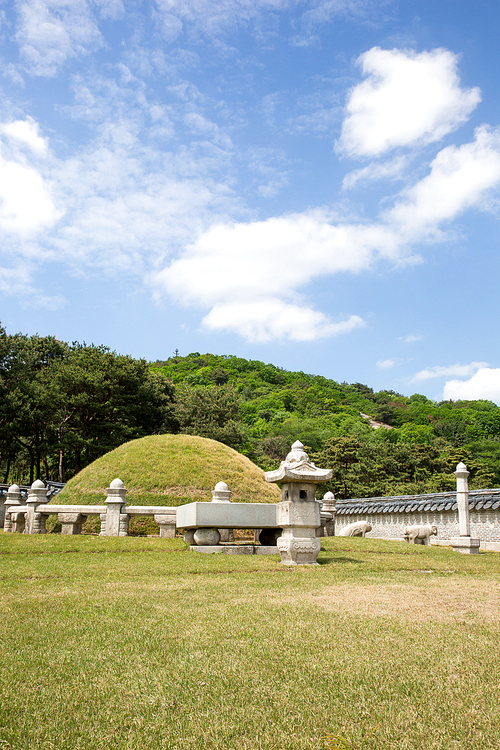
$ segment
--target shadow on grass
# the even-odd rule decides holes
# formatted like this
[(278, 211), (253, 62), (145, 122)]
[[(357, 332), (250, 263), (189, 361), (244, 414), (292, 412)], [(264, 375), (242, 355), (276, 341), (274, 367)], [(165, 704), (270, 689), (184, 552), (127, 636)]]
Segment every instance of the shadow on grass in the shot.
[(324, 557), (318, 561), (320, 565), (325, 565), (335, 563), (348, 563), (363, 564), (367, 563), (363, 560), (354, 558), (344, 557), (338, 557)]

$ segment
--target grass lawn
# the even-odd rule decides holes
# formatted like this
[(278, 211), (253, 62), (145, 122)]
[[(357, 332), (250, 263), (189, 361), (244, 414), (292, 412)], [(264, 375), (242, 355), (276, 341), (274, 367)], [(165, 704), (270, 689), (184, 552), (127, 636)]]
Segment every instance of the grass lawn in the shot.
[(500, 750), (500, 554), (491, 553), (468, 557), (441, 547), (419, 547), (375, 539), (323, 538), (318, 567), (286, 568), (276, 556), (210, 556), (191, 553), (181, 539), (117, 538), (7, 535), (0, 532), (1, 644), (0, 750), (193, 750), (296, 750), (325, 748), (324, 734), (335, 731), (352, 735), (356, 749), (365, 735), (377, 728), (365, 747), (381, 750)]

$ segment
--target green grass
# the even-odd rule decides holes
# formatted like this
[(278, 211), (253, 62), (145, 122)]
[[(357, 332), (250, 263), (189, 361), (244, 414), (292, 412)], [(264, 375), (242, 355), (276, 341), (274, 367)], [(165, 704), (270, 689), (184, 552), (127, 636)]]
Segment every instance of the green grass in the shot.
[(500, 555), (464, 556), (445, 548), (412, 546), (379, 540), (342, 538), (324, 539), (318, 567), (286, 568), (276, 556), (210, 556), (191, 553), (182, 540), (9, 535), (0, 534), (0, 582), (2, 589), (0, 747), (15, 750), (193, 750), (296, 750), (325, 748), (325, 736), (336, 733), (351, 739), (355, 748), (377, 726), (365, 747), (383, 750), (498, 750), (500, 743)]

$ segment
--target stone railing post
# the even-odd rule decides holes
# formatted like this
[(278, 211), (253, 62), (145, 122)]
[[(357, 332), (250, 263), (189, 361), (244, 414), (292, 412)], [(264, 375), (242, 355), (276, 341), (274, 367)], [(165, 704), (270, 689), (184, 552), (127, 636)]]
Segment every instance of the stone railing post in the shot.
[(316, 535), (316, 530), (321, 524), (319, 503), (315, 500), (315, 487), (317, 483), (327, 481), (332, 478), (332, 470), (318, 469), (309, 459), (301, 442), (296, 441), (287, 457), (281, 464), (279, 469), (265, 474), (266, 481), (281, 483), (282, 501), (277, 504), (277, 526), (283, 529), (283, 535), (276, 540), (281, 557), (281, 562), (288, 565), (315, 564), (321, 547), (321, 541)]
[(460, 537), (456, 537), (451, 540), (454, 551), (471, 554), (475, 554), (479, 552), (480, 540), (471, 538), (470, 533), (469, 500), (468, 477), (470, 473), (464, 463), (460, 462), (457, 466), (454, 474), (457, 479), (457, 499), (459, 526), (459, 531)]
[(127, 503), (125, 497), (127, 491), (121, 479), (117, 478), (111, 482), (110, 486), (107, 490), (107, 498), (105, 502), (107, 507), (105, 519), (105, 530), (100, 533), (109, 536), (128, 536), (128, 526), (129, 516), (122, 512)]
[[(212, 503), (229, 503), (231, 502), (230, 498), (232, 493), (229, 489), (227, 484), (221, 481), (217, 483), (212, 493)], [(220, 539), (221, 542), (234, 542), (234, 533), (233, 529), (219, 529)]]
[(31, 534), (46, 534), (46, 515), (38, 512), (36, 506), (46, 504), (47, 500), (47, 489), (41, 480), (36, 480), (31, 486), (28, 495), (26, 504), (28, 508), (26, 515), (25, 528), (24, 533)]
[(13, 513), (9, 512), (14, 510), (16, 505), (17, 506), (21, 505), (21, 493), (18, 484), (14, 484), (9, 487), (4, 505), (5, 509), (4, 533), (21, 533), (24, 529), (24, 514), (22, 514), (22, 520)]
[(323, 498), (323, 512), (329, 513), (332, 515), (332, 519), (328, 520), (327, 521), (324, 528), (324, 536), (335, 536), (335, 526), (336, 506), (336, 502), (334, 492), (328, 491)]

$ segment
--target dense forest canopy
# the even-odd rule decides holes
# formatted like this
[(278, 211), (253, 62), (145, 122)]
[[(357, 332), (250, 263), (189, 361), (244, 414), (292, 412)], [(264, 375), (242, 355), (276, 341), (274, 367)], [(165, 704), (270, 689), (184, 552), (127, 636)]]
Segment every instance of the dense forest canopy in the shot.
[(104, 346), (60, 342), (53, 337), (10, 335), (0, 325), (0, 482), (28, 483), (37, 478), (65, 481), (98, 457), (133, 438), (162, 433), (184, 433), (213, 438), (238, 449), (266, 470), (275, 468), (297, 438), (303, 442), (316, 464), (334, 469), (333, 481), (321, 490), (331, 489), (340, 497), (361, 497), (449, 490), (455, 486), (453, 471), (458, 460), (464, 460), (471, 471), (471, 487), (500, 486), (500, 408), (490, 401), (436, 403), (417, 393), (408, 398), (392, 391), (374, 392), (368, 385), (340, 383), (320, 376), (285, 371), (271, 364), (236, 357), (194, 353), (151, 363), (114, 353)]
[[(185, 357), (175, 356), (152, 365), (152, 371), (159, 373), (186, 392), (210, 393), (219, 389), (228, 389), (239, 398), (240, 443), (236, 446), (266, 470), (273, 468), (284, 458), (292, 442), (300, 437), (316, 464), (334, 469), (333, 481), (322, 490), (332, 489), (339, 497), (360, 497), (445, 491), (456, 486), (453, 471), (460, 460), (464, 460), (471, 471), (470, 485), (477, 488), (500, 485), (500, 407), (489, 401), (434, 402), (419, 393), (408, 397), (390, 390), (375, 392), (368, 385), (340, 383), (321, 376), (283, 370), (273, 365), (232, 356), (192, 353)], [(379, 429), (371, 425), (383, 423)]]

